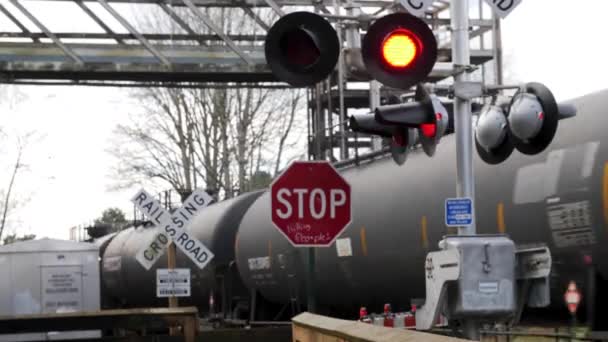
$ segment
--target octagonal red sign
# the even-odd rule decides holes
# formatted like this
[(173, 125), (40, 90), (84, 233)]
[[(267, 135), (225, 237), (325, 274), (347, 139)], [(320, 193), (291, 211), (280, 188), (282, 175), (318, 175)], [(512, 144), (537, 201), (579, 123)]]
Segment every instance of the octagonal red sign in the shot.
[(325, 161), (295, 161), (271, 184), (271, 202), (272, 222), (294, 246), (300, 247), (309, 246), (330, 246), (351, 221), (351, 191), (350, 186), (335, 169), (331, 164)]

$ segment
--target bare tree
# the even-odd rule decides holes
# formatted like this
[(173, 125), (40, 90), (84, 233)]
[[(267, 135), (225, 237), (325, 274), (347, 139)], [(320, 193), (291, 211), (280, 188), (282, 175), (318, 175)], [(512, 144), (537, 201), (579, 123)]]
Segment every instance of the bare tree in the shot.
[(0, 211), (0, 240), (7, 225), (7, 221), (12, 211), (16, 208), (18, 204), (14, 196), (14, 192), (17, 176), (24, 168), (23, 157), (25, 149), (33, 133), (30, 133), (17, 138), (15, 160), (10, 169), (10, 175), (6, 187), (0, 191)]
[(275, 90), (246, 88), (239, 89), (147, 89), (140, 99), (145, 108), (144, 112), (132, 115), (133, 121), (128, 125), (118, 126), (116, 143), (112, 151), (118, 159), (117, 175), (121, 182), (120, 186), (128, 186), (154, 178), (163, 180), (176, 190), (181, 191), (204, 185), (229, 197), (234, 196), (234, 190), (249, 191), (248, 179), (261, 170), (276, 173), (286, 152), (298, 139), (289, 140), (290, 134), (300, 121), (296, 119), (301, 102), (301, 93), (288, 90)]
[[(131, 123), (116, 128), (116, 141), (111, 151), (117, 158), (116, 174), (119, 188), (147, 182), (153, 179), (161, 180), (178, 191), (189, 190), (195, 187), (203, 186), (227, 197), (232, 197), (237, 189), (241, 192), (251, 189), (254, 182), (259, 187), (260, 181), (250, 182), (254, 174), (259, 181), (264, 173), (275, 174), (284, 160), (289, 160), (301, 139), (294, 138), (292, 132), (303, 126), (298, 118), (302, 104), (300, 91), (256, 89), (250, 84), (238, 89), (146, 89), (136, 92), (137, 96), (144, 109), (141, 113), (131, 113)], [(260, 20), (270, 23), (277, 17), (271, 9), (263, 8), (253, 9), (247, 13), (238, 8), (201, 8), (205, 15), (226, 33), (237, 33), (260, 34), (260, 41), (251, 41), (252, 46), (261, 44), (264, 33)], [(141, 31), (154, 26), (154, 32), (184, 33), (183, 25), (173, 20), (159, 8), (141, 14), (138, 25)], [(213, 32), (187, 8), (178, 6), (171, 9), (197, 33), (208, 34)], [(174, 44), (190, 44), (217, 45), (223, 43), (216, 41), (176, 42)]]
[(15, 106), (16, 104), (21, 102), (26, 99), (26, 95), (21, 91), (19, 87), (11, 85), (4, 85), (0, 84), (0, 103), (7, 104), (11, 108)]

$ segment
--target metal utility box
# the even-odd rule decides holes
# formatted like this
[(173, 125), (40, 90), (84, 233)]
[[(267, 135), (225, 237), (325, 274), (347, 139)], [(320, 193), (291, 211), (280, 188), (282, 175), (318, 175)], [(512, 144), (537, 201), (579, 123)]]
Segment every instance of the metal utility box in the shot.
[[(100, 309), (100, 284), (98, 247), (90, 243), (48, 239), (40, 239), (21, 242), (0, 246), (0, 316), (9, 316), (33, 314), (48, 314), (65, 312), (96, 311)], [(100, 331), (80, 331), (16, 334), (0, 334), (0, 341), (56, 340), (100, 337)]]
[(502, 235), (479, 235), (475, 236), (449, 236), (444, 239), (445, 249), (455, 249), (459, 251), (461, 268), (460, 274), (457, 280), (448, 286), (448, 314), (451, 319), (464, 317), (468, 318), (479, 317), (484, 319), (494, 317), (499, 318), (508, 317), (514, 314), (516, 309), (515, 246), (513, 241)]

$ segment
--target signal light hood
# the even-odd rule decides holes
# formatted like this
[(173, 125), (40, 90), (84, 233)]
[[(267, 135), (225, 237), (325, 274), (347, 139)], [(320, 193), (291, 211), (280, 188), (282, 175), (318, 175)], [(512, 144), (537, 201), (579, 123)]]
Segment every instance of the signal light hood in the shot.
[(475, 130), (475, 146), (480, 158), (490, 165), (496, 165), (506, 160), (511, 155), (514, 150), (514, 145), (507, 135), (508, 125), (503, 109), (499, 106), (492, 105), (484, 108), (479, 116)]
[(433, 125), (433, 134), (425, 134), (422, 130), (425, 126), (420, 126), (421, 135), (419, 135), (421, 144), (424, 151), (428, 156), (433, 156), (439, 143), (441, 138), (445, 133), (449, 124), (449, 115), (447, 110), (439, 100), (437, 96), (428, 92), (423, 86), (418, 86), (416, 90), (415, 99), (421, 103), (427, 114), (430, 119), (427, 124)]
[(409, 149), (416, 143), (417, 135), (416, 130), (414, 129), (403, 127), (395, 127), (393, 135), (390, 144), (390, 150), (393, 161), (398, 165), (403, 165), (406, 161), (409, 153)]
[(431, 71), (437, 59), (437, 42), (432, 31), (424, 21), (408, 13), (394, 13), (378, 19), (371, 25), (363, 40), (361, 53), (368, 72), (375, 79), (384, 84), (395, 88), (406, 89), (424, 80)]
[(576, 115), (576, 107), (570, 104), (557, 104), (553, 95), (547, 87), (540, 83), (527, 83), (511, 98), (511, 102), (506, 108), (498, 106), (491, 106), (484, 109), (479, 117), (475, 131), (475, 142), (478, 153), (482, 160), (491, 165), (498, 164), (506, 160), (515, 149), (526, 155), (534, 155), (546, 150), (556, 134), (559, 120), (568, 118)]
[[(516, 149), (523, 154), (532, 155), (542, 152), (552, 141), (556, 133), (560, 116), (557, 103), (552, 93), (547, 87), (540, 83), (527, 83), (524, 88), (524, 92), (519, 93), (514, 96), (511, 102), (508, 118), (509, 122), (509, 134)], [(542, 111), (542, 120), (537, 118), (539, 111)], [(522, 129), (522, 127), (529, 127), (534, 123), (533, 129)]]
[(281, 17), (271, 28), (267, 34), (265, 44), (265, 54), (267, 62), (273, 73), (278, 79), (296, 87), (303, 87), (312, 85), (321, 81), (328, 77), (334, 69), (337, 63), (340, 51), (339, 42), (336, 32), (329, 22), (317, 14), (306, 12), (294, 12)]

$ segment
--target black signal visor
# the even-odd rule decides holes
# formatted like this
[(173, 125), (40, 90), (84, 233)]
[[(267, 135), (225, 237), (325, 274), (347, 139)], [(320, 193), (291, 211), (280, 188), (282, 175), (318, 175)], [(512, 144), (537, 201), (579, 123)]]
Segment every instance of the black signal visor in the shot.
[(265, 54), (267, 62), (276, 78), (293, 86), (300, 87), (312, 85), (323, 80), (329, 76), (337, 63), (340, 50), (337, 34), (329, 22), (317, 14), (306, 12), (294, 12), (281, 17), (271, 28), (267, 34), (265, 44)]

